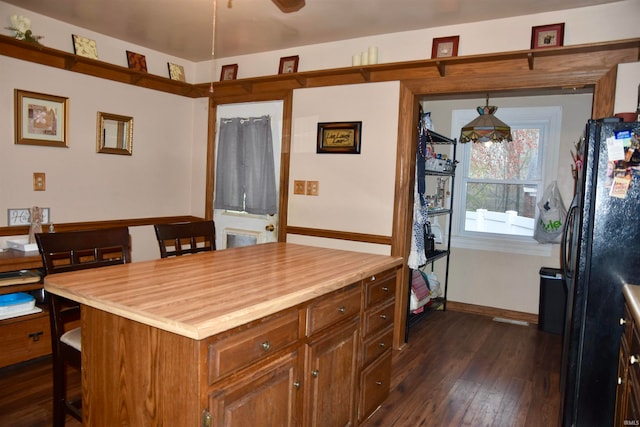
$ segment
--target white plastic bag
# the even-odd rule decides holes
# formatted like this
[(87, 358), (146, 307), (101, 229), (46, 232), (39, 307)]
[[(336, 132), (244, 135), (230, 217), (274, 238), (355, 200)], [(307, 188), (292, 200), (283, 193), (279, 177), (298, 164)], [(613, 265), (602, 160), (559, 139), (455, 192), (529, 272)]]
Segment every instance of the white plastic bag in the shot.
[(547, 186), (542, 198), (538, 203), (539, 216), (536, 222), (534, 232), (534, 239), (541, 243), (561, 243), (563, 229), (567, 212), (560, 193), (557, 186), (557, 182), (555, 180)]

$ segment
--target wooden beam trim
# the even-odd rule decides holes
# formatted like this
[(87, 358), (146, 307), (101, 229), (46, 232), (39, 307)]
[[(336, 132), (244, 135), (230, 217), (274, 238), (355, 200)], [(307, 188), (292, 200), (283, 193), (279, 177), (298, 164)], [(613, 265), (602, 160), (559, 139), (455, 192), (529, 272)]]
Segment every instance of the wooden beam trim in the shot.
[(358, 233), (331, 230), (310, 228), (291, 226), (286, 226), (285, 233), (290, 234), (303, 235), (307, 236), (334, 239), (353, 241), (376, 244), (391, 245), (393, 239), (389, 236)]

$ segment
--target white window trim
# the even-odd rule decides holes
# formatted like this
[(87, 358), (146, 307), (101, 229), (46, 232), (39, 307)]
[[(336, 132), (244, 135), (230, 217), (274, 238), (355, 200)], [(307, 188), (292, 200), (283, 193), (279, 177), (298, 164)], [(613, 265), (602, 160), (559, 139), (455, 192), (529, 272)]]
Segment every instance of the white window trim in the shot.
[[(469, 163), (469, 151), (465, 144), (458, 144), (457, 157), (459, 165), (456, 175), (454, 192), (452, 233), (451, 246), (459, 248), (541, 256), (550, 256), (552, 252), (552, 245), (539, 243), (531, 237), (515, 236), (464, 231), (465, 215), (462, 215), (463, 195), (467, 193), (463, 187), (463, 176), (467, 172)], [(541, 137), (545, 144), (542, 148), (541, 167), (544, 181), (542, 191), (538, 191), (538, 201), (549, 183), (557, 179), (562, 117), (562, 108), (558, 106), (547, 107), (501, 108), (497, 116), (506, 123), (516, 123), (520, 125), (529, 123), (533, 125), (543, 124), (546, 129), (546, 134)], [(478, 113), (474, 110), (452, 110), (451, 135), (459, 135), (461, 128), (475, 118)]]

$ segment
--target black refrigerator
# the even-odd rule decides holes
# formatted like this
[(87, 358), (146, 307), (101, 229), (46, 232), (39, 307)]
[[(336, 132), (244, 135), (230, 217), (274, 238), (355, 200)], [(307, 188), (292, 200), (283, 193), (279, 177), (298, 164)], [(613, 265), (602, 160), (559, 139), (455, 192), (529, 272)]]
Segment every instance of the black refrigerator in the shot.
[(623, 123), (617, 118), (597, 120), (590, 120), (587, 124), (583, 142), (577, 154), (581, 164), (577, 169), (577, 180), (575, 196), (568, 211), (561, 248), (564, 279), (567, 292), (560, 384), (562, 399), (562, 426), (585, 426), (604, 427), (613, 425), (619, 348), (622, 329), (619, 322), (623, 315), (624, 298), (621, 289), (625, 283), (640, 284), (640, 170), (636, 170), (640, 162), (640, 147), (636, 148), (640, 134), (640, 122)]

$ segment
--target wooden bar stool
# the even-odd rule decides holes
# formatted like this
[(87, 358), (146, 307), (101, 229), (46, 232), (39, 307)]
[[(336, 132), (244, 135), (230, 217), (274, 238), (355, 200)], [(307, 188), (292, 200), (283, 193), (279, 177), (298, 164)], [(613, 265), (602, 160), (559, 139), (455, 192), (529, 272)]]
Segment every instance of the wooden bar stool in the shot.
[(216, 250), (215, 237), (215, 226), (214, 221), (201, 221), (166, 224), (158, 224), (154, 225), (155, 231), (159, 246), (161, 258), (166, 258), (172, 256), (176, 256)]

